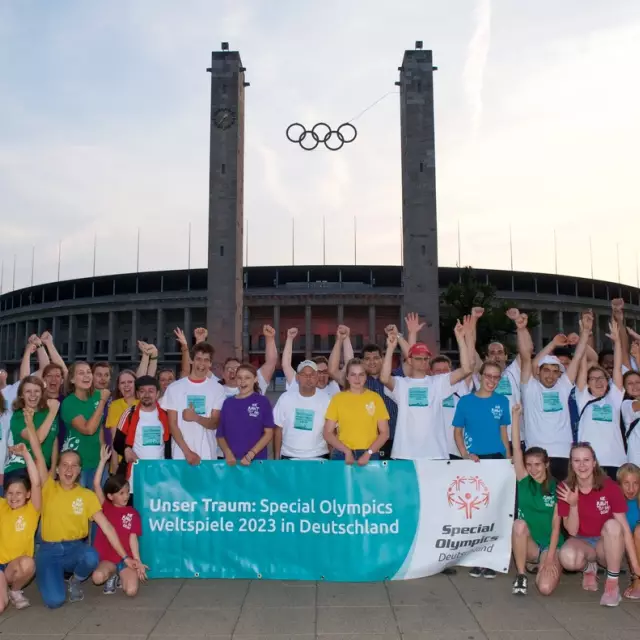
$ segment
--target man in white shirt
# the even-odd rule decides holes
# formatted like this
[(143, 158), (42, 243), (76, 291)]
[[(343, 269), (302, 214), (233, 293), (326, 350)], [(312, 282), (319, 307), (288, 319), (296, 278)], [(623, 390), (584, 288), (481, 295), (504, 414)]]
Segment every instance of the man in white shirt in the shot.
[[(286, 391), (295, 390), (298, 384), (297, 377), (292, 365), (292, 361), (293, 343), (298, 334), (298, 330), (296, 327), (288, 329), (285, 344), (282, 355), (282, 367), (286, 380)], [(329, 363), (326, 357), (322, 356), (312, 358), (312, 362), (316, 363), (318, 376), (317, 389), (328, 394), (330, 398), (341, 390), (337, 382), (330, 379), (329, 370)]]
[(158, 398), (161, 386), (155, 377), (146, 375), (136, 379), (135, 385), (138, 404), (127, 409), (122, 415), (118, 424), (114, 440), (114, 450), (122, 456), (127, 464), (126, 476), (129, 480), (131, 493), (133, 493), (133, 465), (138, 460), (161, 460), (170, 455), (170, 432), (167, 412), (158, 405)]
[(326, 413), (330, 400), (330, 396), (317, 388), (318, 382), (318, 366), (313, 360), (305, 360), (297, 367), (296, 383), (290, 390), (280, 396), (274, 410), (274, 421), (277, 426), (274, 439), (274, 459), (309, 459), (328, 458), (329, 450), (323, 434)]
[(575, 383), (581, 361), (585, 354), (591, 329), (583, 327), (574, 356), (567, 369), (556, 356), (550, 354), (555, 348), (567, 344), (567, 336), (559, 335), (532, 361), (532, 341), (527, 326), (528, 316), (521, 313), (516, 320), (518, 347), (521, 364), (521, 391), (527, 426), (527, 430), (525, 439), (527, 448), (538, 447), (545, 449), (550, 459), (550, 474), (560, 482), (567, 478), (570, 451), (573, 441), (569, 403), (569, 398)]
[(387, 349), (380, 377), (381, 382), (385, 385), (385, 393), (397, 403), (398, 411), (396, 430), (391, 457), (395, 459), (436, 459), (449, 460), (449, 454), (447, 438), (440, 412), (441, 403), (454, 392), (454, 386), (471, 374), (471, 363), (465, 337), (465, 328), (458, 322), (455, 332), (460, 354), (461, 368), (451, 373), (434, 376), (428, 375), (429, 367), (429, 351), (424, 343), (416, 343), (409, 348), (408, 363), (411, 368), (411, 376), (403, 377), (391, 375), (393, 364), (393, 356), (397, 343), (397, 335), (389, 334), (387, 338)]
[(215, 435), (220, 412), (225, 396), (222, 385), (208, 377), (213, 357), (214, 349), (209, 343), (198, 343), (192, 348), (191, 358), (192, 362), (190, 375), (171, 384), (166, 390), (161, 403), (168, 414), (170, 431), (173, 439), (172, 448), (172, 459), (185, 459), (192, 465), (198, 465), (201, 460), (217, 459), (217, 443)]

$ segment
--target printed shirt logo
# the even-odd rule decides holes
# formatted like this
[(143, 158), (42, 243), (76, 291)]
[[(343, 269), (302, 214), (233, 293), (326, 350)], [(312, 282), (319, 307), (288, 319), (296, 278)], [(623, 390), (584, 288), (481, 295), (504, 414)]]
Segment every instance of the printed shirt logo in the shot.
[(555, 496), (551, 494), (543, 496), (543, 500), (544, 506), (548, 508), (552, 508), (555, 506), (556, 502)]
[(470, 452), (473, 443), (473, 439), (465, 430), (464, 435), (464, 445), (468, 452)]
[(370, 402), (365, 405), (365, 408), (367, 412), (370, 416), (374, 416), (375, 412), (375, 402)]
[(62, 448), (62, 451), (77, 451), (80, 446), (80, 438), (73, 436), (67, 436)]
[(73, 513), (76, 515), (82, 515), (82, 514), (84, 510), (84, 504), (82, 498), (79, 497), (74, 500), (71, 505)]
[(133, 514), (129, 513), (122, 516), (122, 526), (124, 529), (131, 530), (132, 526), (132, 524)]
[(15, 530), (16, 532), (20, 532), (24, 531), (26, 527), (26, 523), (24, 517), (21, 515), (16, 519), (15, 524)]
[(601, 515), (604, 515), (610, 512), (610, 506), (605, 496), (601, 496), (596, 503), (596, 507)]
[(449, 506), (458, 510), (464, 511), (465, 519), (472, 519), (474, 511), (477, 511), (489, 505), (490, 491), (484, 481), (478, 476), (457, 476), (449, 486), (447, 492), (447, 498)]
[(503, 415), (503, 410), (501, 406), (499, 405), (495, 405), (491, 410), (491, 412), (493, 416), (496, 420), (501, 420), (501, 419)]
[(249, 416), (255, 418), (259, 417), (260, 413), (260, 408), (258, 403), (252, 403), (247, 409)]

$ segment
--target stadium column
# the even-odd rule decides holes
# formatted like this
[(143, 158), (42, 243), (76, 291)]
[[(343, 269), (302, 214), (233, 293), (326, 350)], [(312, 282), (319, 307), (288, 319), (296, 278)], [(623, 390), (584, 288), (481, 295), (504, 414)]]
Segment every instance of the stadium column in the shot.
[(107, 359), (109, 363), (113, 363), (115, 360), (115, 312), (109, 310), (108, 319), (108, 350)]
[(87, 316), (87, 340), (86, 357), (88, 362), (93, 363), (94, 359), (94, 346), (95, 324), (95, 317), (93, 313), (89, 312)]
[(216, 360), (223, 361), (228, 357), (242, 357), (243, 266), (243, 193), (244, 171), (244, 111), (245, 77), (239, 53), (235, 51), (212, 51), (211, 74), (211, 104), (209, 190), (208, 298), (207, 303), (207, 325), (210, 340), (216, 347)]
[(305, 332), (306, 336), (305, 341), (305, 359), (310, 359), (312, 355), (313, 342), (312, 327), (312, 309), (311, 305), (305, 305)]
[(340, 325), (344, 324), (344, 305), (340, 304), (337, 307), (337, 324)]
[(191, 307), (185, 307), (184, 312), (183, 327), (184, 327), (183, 331), (185, 335), (189, 349), (191, 346), (193, 341), (192, 338), (192, 311)]
[(69, 315), (68, 336), (68, 358), (69, 362), (74, 362), (76, 355), (75, 343), (76, 323), (76, 317), (73, 313)]
[(157, 321), (156, 340), (156, 344), (158, 351), (158, 360), (160, 361), (164, 359), (165, 335), (165, 311), (161, 308), (157, 308)]
[(137, 308), (131, 311), (131, 338), (129, 346), (129, 354), (132, 362), (137, 361), (138, 353), (138, 348), (137, 344), (138, 340), (138, 329), (139, 317)]
[(401, 115), (401, 147), (403, 214), (403, 317), (408, 312), (417, 312), (426, 322), (425, 338), (434, 354), (440, 351), (439, 320), (439, 298), (435, 155), (434, 104), (432, 51), (417, 49), (405, 51), (399, 79)]
[(558, 316), (558, 322), (557, 320), (558, 328), (558, 332), (560, 333), (564, 333), (564, 325), (563, 312), (564, 311), (560, 310), (557, 312)]
[(245, 304), (243, 314), (243, 331), (242, 335), (243, 345), (243, 353), (245, 357), (248, 357), (250, 350), (250, 336), (249, 332), (250, 320), (250, 308)]
[(277, 304), (273, 306), (273, 323), (272, 325), (274, 329), (275, 333), (275, 339), (276, 347), (279, 352), (280, 348), (280, 306), (281, 305)]
[(368, 342), (373, 344), (376, 343), (376, 322), (375, 324), (376, 316), (376, 309), (375, 305), (369, 305), (368, 310), (369, 341)]

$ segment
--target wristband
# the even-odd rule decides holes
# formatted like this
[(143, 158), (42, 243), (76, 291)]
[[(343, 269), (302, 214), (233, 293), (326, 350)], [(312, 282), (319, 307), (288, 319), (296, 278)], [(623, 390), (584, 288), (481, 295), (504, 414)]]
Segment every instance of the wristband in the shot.
[(152, 360), (157, 360), (158, 358), (158, 356), (150, 356), (149, 359)]
[(123, 569), (127, 568), (125, 561), (130, 557), (127, 555), (118, 563), (117, 568), (118, 571), (122, 571)]

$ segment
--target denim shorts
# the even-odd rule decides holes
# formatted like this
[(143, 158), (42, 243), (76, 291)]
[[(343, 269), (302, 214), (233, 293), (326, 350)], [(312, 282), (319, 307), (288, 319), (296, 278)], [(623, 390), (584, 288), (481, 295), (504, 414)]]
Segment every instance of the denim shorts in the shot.
[(8, 565), (8, 563), (4, 563), (6, 564), (0, 564), (0, 573), (3, 573)]
[(583, 536), (574, 536), (575, 539), (580, 540), (586, 543), (595, 549), (596, 546), (600, 538), (599, 536), (595, 537)]

